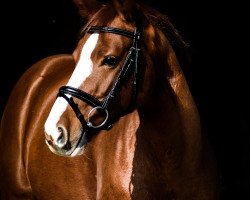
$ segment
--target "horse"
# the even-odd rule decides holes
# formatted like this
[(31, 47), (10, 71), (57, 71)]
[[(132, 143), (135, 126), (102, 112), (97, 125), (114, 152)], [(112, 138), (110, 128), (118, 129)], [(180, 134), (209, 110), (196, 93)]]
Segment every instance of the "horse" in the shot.
[(74, 0), (76, 7), (86, 22), (80, 31), (79, 40), (72, 54), (60, 54), (49, 56), (33, 64), (20, 78), (11, 93), (1, 121), (0, 144), (0, 168), (1, 180), (0, 191), (1, 199), (39, 199), (43, 200), (80, 199), (143, 199), (214, 200), (218, 199), (218, 175), (215, 156), (207, 137), (202, 131), (199, 113), (186, 80), (174, 47), (181, 49), (186, 45), (179, 33), (167, 17), (149, 6), (130, 0), (116, 0), (104, 4), (94, 0)]

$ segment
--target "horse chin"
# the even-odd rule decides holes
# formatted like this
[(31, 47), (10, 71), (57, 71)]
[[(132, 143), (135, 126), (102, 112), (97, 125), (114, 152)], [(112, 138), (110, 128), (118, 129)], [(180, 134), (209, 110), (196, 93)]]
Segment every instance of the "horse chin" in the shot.
[(70, 153), (70, 157), (74, 157), (78, 155), (82, 155), (84, 151), (86, 144), (87, 146), (87, 141), (88, 141), (87, 139), (86, 132), (83, 132), (82, 130), (82, 132), (79, 139), (77, 141), (75, 147), (70, 150), (74, 150)]
[[(48, 141), (45, 141), (51, 152), (52, 152), (57, 155), (67, 157), (74, 157), (80, 155), (82, 155), (85, 149), (87, 142), (86, 132), (81, 132), (80, 136), (76, 141), (71, 144), (73, 145), (67, 145), (63, 148), (60, 148), (54, 145), (49, 144)], [(72, 147), (69, 149), (65, 147), (70, 146)]]

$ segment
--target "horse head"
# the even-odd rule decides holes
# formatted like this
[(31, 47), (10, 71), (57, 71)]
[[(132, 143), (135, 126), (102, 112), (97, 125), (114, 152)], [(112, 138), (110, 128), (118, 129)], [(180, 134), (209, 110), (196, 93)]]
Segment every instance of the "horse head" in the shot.
[[(168, 40), (165, 36), (162, 30), (156, 27), (157, 23), (157, 18), (154, 14), (155, 11), (139, 5), (130, 0), (126, 0), (122, 1), (116, 0), (110, 4), (102, 5), (95, 1), (81, 1), (76, 1), (83, 18), (87, 16), (89, 20), (81, 32), (81, 37), (73, 54), (76, 65), (72, 74), (66, 85), (59, 89), (58, 95), (45, 124), (45, 128), (46, 142), (52, 152), (64, 156), (73, 156), (81, 154), (92, 136), (102, 130), (108, 130), (119, 118), (137, 108), (150, 104), (150, 100), (153, 96), (157, 83), (163, 80), (157, 80), (157, 74), (163, 74), (169, 78), (175, 76), (175, 70), (171, 69), (171, 66), (178, 66), (178, 62)], [(168, 21), (167, 28), (172, 29), (171, 25)], [(162, 67), (168, 65), (167, 69)], [(161, 20), (160, 14), (158, 19)]]

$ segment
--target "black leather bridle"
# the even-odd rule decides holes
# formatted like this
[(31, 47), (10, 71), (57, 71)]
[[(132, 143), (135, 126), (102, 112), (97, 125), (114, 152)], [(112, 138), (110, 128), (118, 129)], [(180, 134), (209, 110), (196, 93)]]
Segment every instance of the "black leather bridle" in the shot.
[[(109, 115), (108, 109), (111, 102), (116, 96), (121, 87), (122, 82), (125, 80), (129, 73), (127, 73), (133, 69), (133, 92), (130, 104), (127, 109), (127, 112), (134, 108), (136, 103), (138, 82), (138, 57), (139, 51), (140, 33), (136, 27), (133, 33), (129, 31), (117, 28), (110, 27), (96, 26), (91, 26), (87, 32), (90, 33), (107, 33), (118, 34), (123, 36), (128, 37), (133, 39), (133, 43), (129, 50), (125, 60), (115, 81), (110, 91), (104, 99), (100, 101), (92, 95), (81, 90), (70, 86), (63, 86), (60, 88), (57, 96), (62, 97), (67, 101), (72, 108), (76, 115), (76, 116), (80, 121), (83, 127), (87, 131), (94, 129), (110, 129), (113, 123)], [(78, 98), (86, 103), (92, 107), (93, 107), (89, 113), (87, 120), (86, 120), (72, 97)], [(93, 111), (98, 111), (104, 113), (105, 117), (104, 121), (98, 125), (93, 125), (90, 119), (90, 117)], [(131, 65), (134, 65), (134, 68), (132, 69)], [(70, 97), (67, 95), (71, 95)]]

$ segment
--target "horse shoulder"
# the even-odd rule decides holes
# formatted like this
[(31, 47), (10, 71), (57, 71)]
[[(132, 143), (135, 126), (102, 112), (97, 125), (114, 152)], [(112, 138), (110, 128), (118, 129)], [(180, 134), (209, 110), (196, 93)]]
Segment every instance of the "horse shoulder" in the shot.
[(57, 88), (58, 86), (53, 87), (53, 80), (64, 80), (64, 76), (68, 73), (73, 70), (74, 62), (72, 55), (55, 55), (42, 59), (28, 69), (17, 82), (10, 95), (3, 114), (1, 122), (0, 137), (0, 149), (1, 153), (0, 162), (0, 172), (1, 178), (0, 193), (1, 197), (9, 199), (24, 199), (31, 198), (31, 188), (29, 180), (27, 176), (27, 156), (29, 151), (28, 147), (31, 139), (31, 130), (37, 131), (35, 130), (36, 117), (43, 114), (43, 105), (46, 105), (46, 99), (52, 99), (51, 96), (54, 95), (50, 88)]

